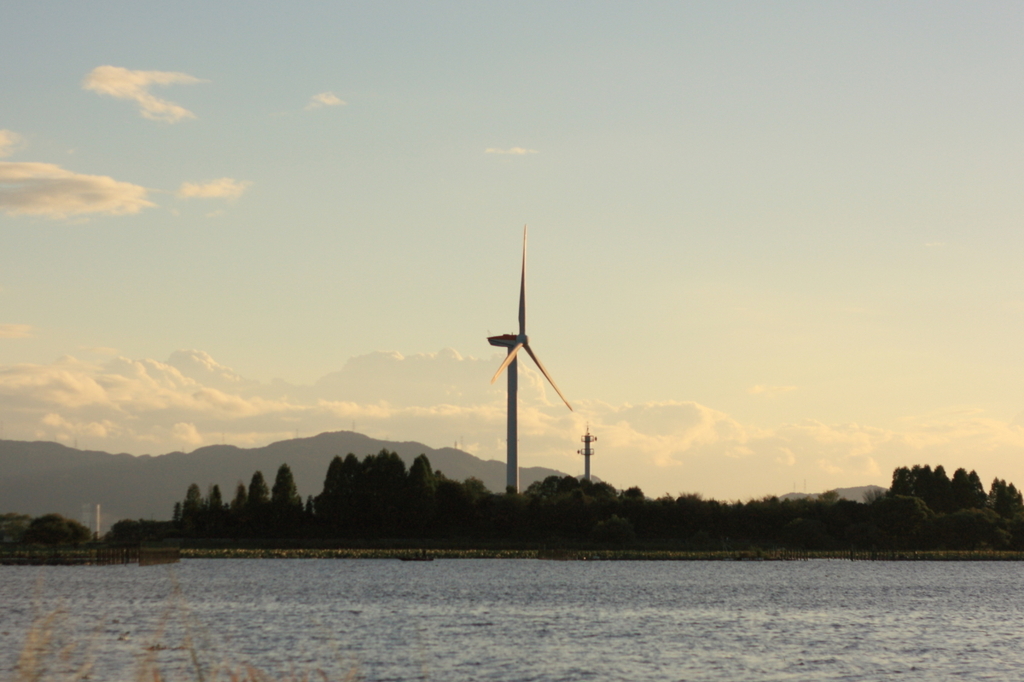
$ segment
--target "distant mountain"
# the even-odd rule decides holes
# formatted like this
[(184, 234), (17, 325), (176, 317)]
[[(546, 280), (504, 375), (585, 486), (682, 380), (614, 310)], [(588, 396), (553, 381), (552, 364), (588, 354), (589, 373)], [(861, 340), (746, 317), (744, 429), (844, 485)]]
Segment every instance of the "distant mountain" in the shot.
[[(841, 499), (849, 500), (859, 502), (865, 502), (865, 495), (884, 492), (886, 489), (876, 485), (865, 486), (846, 488), (840, 488), (834, 489)], [(779, 496), (781, 500), (816, 499), (821, 493), (814, 493), (810, 494), (794, 492)]]
[[(244, 449), (228, 445), (207, 446), (188, 453), (174, 452), (157, 456), (137, 456), (78, 450), (53, 442), (0, 441), (0, 513), (15, 512), (36, 516), (53, 511), (78, 520), (83, 504), (101, 504), (105, 527), (122, 518), (171, 519), (174, 503), (182, 500), (190, 483), (197, 483), (205, 495), (208, 485), (219, 484), (225, 501), (232, 499), (238, 481), (247, 485), (254, 471), (261, 470), (270, 487), (281, 463), (289, 464), (302, 497), (319, 494), (331, 459), (336, 455), (354, 454), (361, 459), (384, 448), (398, 453), (409, 466), (417, 455), (426, 454), (433, 467), (453, 479), (480, 478), (491, 491), (505, 490), (505, 462), (481, 459), (454, 448), (434, 449), (420, 443), (380, 441), (348, 430), (277, 442), (261, 448)], [(522, 487), (552, 475), (565, 476), (562, 472), (540, 467), (521, 468)]]

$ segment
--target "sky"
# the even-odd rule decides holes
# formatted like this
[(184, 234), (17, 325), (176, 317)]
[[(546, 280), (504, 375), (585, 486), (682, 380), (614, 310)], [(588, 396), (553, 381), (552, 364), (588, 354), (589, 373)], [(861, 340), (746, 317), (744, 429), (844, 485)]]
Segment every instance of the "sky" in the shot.
[(1019, 2), (804, 2), (68, 3), (44, 1), (6, 6), (0, 28), (0, 438), (56, 441), (86, 449), (154, 455), (224, 442), (246, 447), (337, 429), (463, 449), (485, 459), (505, 459), (505, 380), (489, 383), (503, 356), (485, 337), (516, 331), (523, 227), (528, 224), (527, 316), (531, 345), (574, 408), (570, 413), (527, 360), (520, 363), (520, 464), (583, 473), (580, 438), (588, 427), (598, 437), (592, 472), (620, 489), (638, 484), (649, 496), (695, 492), (723, 500), (891, 482), (894, 467), (930, 463), (1024, 483), (1024, 10)]

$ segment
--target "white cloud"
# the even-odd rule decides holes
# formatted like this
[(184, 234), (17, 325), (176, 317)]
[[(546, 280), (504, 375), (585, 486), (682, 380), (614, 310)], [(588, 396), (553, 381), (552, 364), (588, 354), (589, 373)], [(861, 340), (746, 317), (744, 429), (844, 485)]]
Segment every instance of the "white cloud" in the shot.
[(122, 99), (134, 100), (139, 106), (141, 115), (146, 118), (169, 123), (175, 123), (185, 118), (195, 118), (195, 114), (172, 102), (158, 98), (149, 92), (149, 87), (153, 85), (190, 84), (207, 82), (193, 76), (181, 72), (137, 71), (107, 65), (95, 68), (82, 80), (84, 89)]
[(200, 446), (203, 442), (203, 438), (194, 424), (181, 422), (183, 423), (176, 423), (172, 429), (172, 437), (183, 442), (188, 445), (193, 446)]
[[(167, 362), (118, 357), (95, 364), (66, 357), (48, 365), (0, 365), (0, 405), (8, 438), (78, 440), (81, 446), (117, 452), (160, 453), (224, 441), (248, 448), (291, 437), (352, 428), (375, 438), (418, 441), (437, 448), (464, 441), (467, 450), (484, 459), (504, 459), (506, 406), (503, 388), (488, 383), (499, 355), (481, 360), (449, 351), (408, 356), (383, 352), (352, 358), (343, 369), (310, 386), (249, 381), (201, 351), (176, 351)], [(583, 399), (571, 413), (561, 405), (536, 371), (523, 366), (520, 373), (520, 459), (522, 466), (545, 466), (578, 475), (583, 470), (578, 441), (587, 426), (598, 438), (594, 474), (619, 487), (638, 485), (651, 495), (695, 490), (722, 500), (784, 493), (805, 478), (810, 492), (867, 484), (887, 485), (894, 467), (927, 463), (976, 469), (986, 482), (996, 475), (1024, 484), (1024, 427), (970, 411), (907, 419), (897, 430), (857, 424), (828, 424), (812, 420), (769, 427), (755, 426), (696, 402), (672, 401), (616, 405)]]
[(147, 200), (148, 189), (130, 183), (117, 181), (107, 176), (83, 175), (66, 170), (55, 164), (26, 162), (22, 163), (0, 162), (0, 207), (10, 215), (26, 214), (57, 218), (94, 213), (117, 215), (134, 214), (144, 208), (156, 205)]
[(22, 324), (0, 324), (0, 339), (31, 338), (33, 329), (30, 325)]
[(198, 350), (179, 350), (172, 353), (166, 364), (176, 369), (185, 377), (191, 378), (204, 385), (224, 390), (232, 390), (237, 391), (243, 388), (252, 388), (258, 383), (245, 380), (233, 370), (219, 363), (206, 352)]
[(326, 106), (344, 106), (346, 103), (331, 92), (323, 92), (311, 97), (304, 109), (308, 111)]
[(782, 386), (756, 385), (748, 389), (748, 394), (753, 395), (762, 395), (768, 397), (773, 397), (796, 390), (797, 386)]
[(9, 130), (4, 129), (0, 129), (0, 158), (10, 156), (14, 150), (23, 140), (21, 136)]
[(115, 356), (119, 354), (119, 352), (116, 348), (95, 346), (93, 347), (81, 347), (81, 349), (90, 353), (106, 356)]
[(493, 154), (520, 155), (534, 154), (539, 153), (538, 150), (530, 149), (519, 147), (514, 147), (509, 149), (491, 148), (487, 148), (484, 153)]
[(225, 177), (202, 184), (186, 182), (182, 184), (176, 194), (180, 198), (222, 198), (230, 200), (234, 200), (240, 197), (252, 183), (248, 181), (238, 181), (232, 178)]

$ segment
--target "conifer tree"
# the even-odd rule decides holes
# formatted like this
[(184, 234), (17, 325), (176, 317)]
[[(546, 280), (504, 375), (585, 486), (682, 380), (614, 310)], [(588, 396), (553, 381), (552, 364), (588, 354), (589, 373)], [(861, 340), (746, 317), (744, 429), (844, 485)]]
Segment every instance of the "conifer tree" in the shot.
[(213, 484), (208, 491), (206, 504), (207, 510), (213, 513), (218, 513), (224, 509), (224, 505), (222, 495), (218, 484)]
[(964, 468), (958, 468), (954, 473), (950, 486), (951, 512), (967, 509), (979, 509), (985, 507), (987, 496), (976, 472), (972, 471), (968, 474)]
[(194, 534), (198, 529), (203, 508), (203, 501), (199, 486), (194, 482), (188, 487), (181, 514), (183, 531), (187, 534)]
[(989, 506), (997, 513), (1004, 518), (1011, 519), (1024, 511), (1024, 497), (1012, 483), (1008, 483), (1004, 480), (997, 478), (993, 482), (989, 494)]
[(295, 534), (302, 520), (303, 512), (302, 499), (297, 490), (290, 467), (286, 464), (282, 464), (278, 470), (272, 490), (270, 503), (268, 508), (271, 522), (270, 533), (279, 536), (287, 536)]
[(247, 499), (247, 492), (243, 483), (239, 481), (236, 488), (235, 496), (231, 503), (230, 507), (231, 513), (237, 516), (241, 514), (245, 508)]
[(204, 532), (210, 534), (218, 535), (223, 531), (225, 523), (226, 511), (219, 485), (214, 484), (209, 488), (204, 508), (204, 521), (201, 525)]
[(251, 510), (255, 510), (269, 501), (270, 497), (267, 485), (261, 471), (256, 471), (252, 476), (248, 490), (246, 506)]
[(435, 499), (437, 482), (428, 459), (425, 454), (421, 454), (414, 461), (409, 471), (407, 490), (408, 499), (405, 511), (406, 525), (420, 534), (424, 532), (433, 524), (435, 512)]
[(297, 490), (290, 467), (286, 464), (282, 464), (279, 468), (276, 476), (271, 496), (271, 503), (276, 507), (293, 509), (294, 508), (302, 509), (302, 500)]
[(315, 512), (317, 517), (330, 524), (334, 524), (339, 520), (342, 494), (344, 487), (344, 460), (337, 454), (330, 462), (325, 478), (322, 492), (315, 499)]

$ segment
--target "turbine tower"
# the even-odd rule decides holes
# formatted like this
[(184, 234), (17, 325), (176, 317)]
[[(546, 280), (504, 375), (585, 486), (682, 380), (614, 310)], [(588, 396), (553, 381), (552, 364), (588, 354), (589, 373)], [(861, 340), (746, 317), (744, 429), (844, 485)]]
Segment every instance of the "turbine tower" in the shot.
[(530, 346), (526, 331), (525, 284), (526, 245), (527, 231), (524, 225), (522, 270), (519, 306), (519, 333), (488, 337), (489, 344), (507, 348), (507, 356), (490, 381), (492, 385), (507, 368), (507, 486), (518, 492), (519, 488), (518, 446), (517, 433), (517, 406), (518, 372), (517, 353), (524, 348), (534, 362), (568, 408), (572, 408)]

